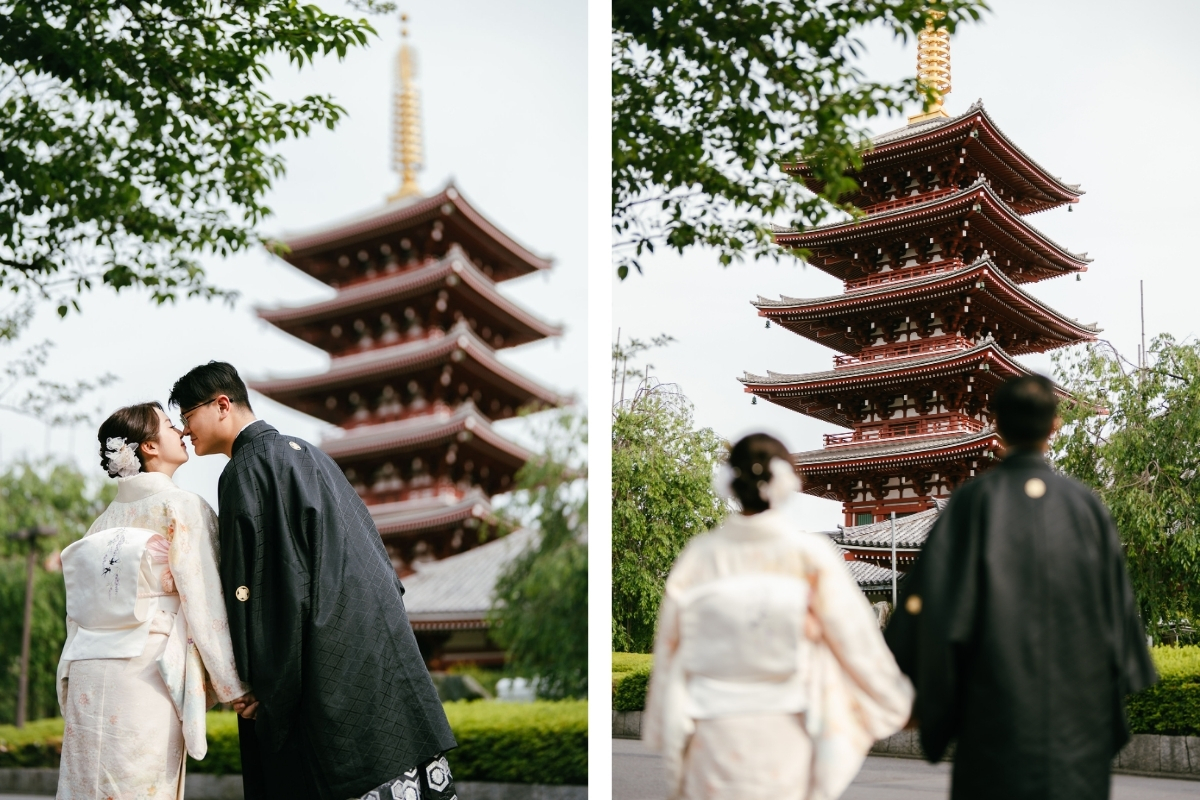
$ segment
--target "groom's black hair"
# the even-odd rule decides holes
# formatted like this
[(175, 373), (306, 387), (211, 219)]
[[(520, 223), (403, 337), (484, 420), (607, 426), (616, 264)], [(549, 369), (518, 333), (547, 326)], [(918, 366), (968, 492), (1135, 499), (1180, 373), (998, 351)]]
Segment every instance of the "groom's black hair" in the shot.
[(231, 403), (252, 411), (246, 386), (233, 366), (226, 362), (210, 361), (208, 364), (197, 366), (175, 382), (168, 401), (169, 406), (187, 410), (213, 399), (222, 394), (227, 396)]

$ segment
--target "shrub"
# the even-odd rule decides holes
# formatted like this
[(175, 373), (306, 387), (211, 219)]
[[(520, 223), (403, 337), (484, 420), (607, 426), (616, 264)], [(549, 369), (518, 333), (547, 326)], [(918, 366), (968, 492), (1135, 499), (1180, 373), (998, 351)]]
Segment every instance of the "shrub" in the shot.
[(626, 674), (615, 687), (613, 701), (613, 710), (618, 711), (639, 711), (644, 709), (646, 694), (651, 673), (649, 669), (641, 668)]
[(1152, 649), (1152, 656), (1160, 675), (1159, 683), (1127, 698), (1127, 711), (1132, 733), (1200, 736), (1200, 646), (1159, 646)]
[(445, 710), (460, 746), (446, 755), (455, 779), (461, 781), (491, 781), (517, 783), (566, 784), (587, 785), (587, 701), (542, 701), (526, 704), (460, 701), (445, 704)]
[[(587, 701), (537, 702), (529, 704), (460, 701), (443, 706), (460, 746), (447, 755), (455, 780), (587, 785)], [(0, 767), (57, 767), (60, 761), (63, 719), (48, 719), (29, 724), (22, 731), (10, 726), (0, 726)], [(239, 774), (241, 769), (236, 716), (233, 712), (209, 712), (207, 719), (208, 753), (203, 761), (188, 760), (188, 772), (212, 774)]]
[(649, 669), (653, 662), (653, 654), (613, 652), (612, 655), (612, 671), (614, 675), (626, 673), (641, 669)]

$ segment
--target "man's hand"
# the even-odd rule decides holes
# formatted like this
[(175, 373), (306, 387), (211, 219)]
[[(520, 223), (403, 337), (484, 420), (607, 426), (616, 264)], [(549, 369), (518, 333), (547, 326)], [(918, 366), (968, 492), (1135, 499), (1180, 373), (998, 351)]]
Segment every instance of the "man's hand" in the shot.
[(257, 708), (259, 704), (253, 693), (251, 692), (233, 701), (233, 710), (242, 718), (252, 720), (256, 718)]

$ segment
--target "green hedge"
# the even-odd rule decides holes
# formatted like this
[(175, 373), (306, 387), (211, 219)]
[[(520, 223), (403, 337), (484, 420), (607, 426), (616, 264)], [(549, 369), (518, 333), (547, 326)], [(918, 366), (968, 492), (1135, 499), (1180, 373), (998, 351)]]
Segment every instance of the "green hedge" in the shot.
[(615, 687), (613, 699), (613, 710), (623, 712), (643, 710), (651, 672), (648, 668), (627, 673)]
[[(635, 711), (644, 709), (646, 688), (653, 661), (653, 654), (627, 653), (612, 652), (612, 676), (613, 708), (617, 711)], [(622, 689), (627, 680), (632, 681)]]
[[(1152, 648), (1152, 656), (1161, 679), (1155, 685), (1127, 698), (1127, 710), (1132, 733), (1200, 736), (1200, 646), (1160, 646)], [(636, 654), (613, 653), (613, 708), (617, 711), (643, 710), (652, 656)]]
[(447, 717), (460, 745), (447, 756), (456, 780), (525, 783), (586, 785), (588, 728), (586, 700), (569, 701), (542, 701), (526, 704), (463, 701), (445, 704)]
[[(447, 716), (460, 746), (447, 755), (456, 780), (587, 785), (587, 701), (538, 702), (527, 704), (463, 701), (444, 704)], [(63, 721), (59, 719), (38, 720), (19, 730), (11, 726), (0, 726), (0, 767), (57, 767), (60, 759)], [(189, 760), (188, 772), (215, 774), (240, 774), (240, 760), (236, 716), (231, 712), (210, 712), (207, 717), (208, 753), (202, 761)]]
[(1145, 690), (1129, 697), (1127, 707), (1131, 730), (1135, 733), (1200, 736), (1200, 645), (1183, 647), (1161, 646), (1152, 649), (1152, 656), (1160, 675), (1159, 682)]

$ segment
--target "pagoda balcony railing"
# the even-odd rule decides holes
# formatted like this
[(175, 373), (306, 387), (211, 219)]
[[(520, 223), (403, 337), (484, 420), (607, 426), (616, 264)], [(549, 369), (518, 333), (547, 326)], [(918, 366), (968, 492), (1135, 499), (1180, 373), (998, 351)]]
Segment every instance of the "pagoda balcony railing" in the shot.
[(976, 345), (972, 340), (956, 335), (951, 335), (913, 341), (867, 349), (856, 355), (839, 355), (834, 357), (834, 368), (838, 369), (881, 361), (954, 350), (967, 350)]
[(914, 196), (908, 196), (875, 204), (863, 206), (862, 210), (869, 215), (881, 213), (929, 202), (937, 198), (958, 192), (962, 190), (954, 186), (922, 192)]
[(956, 415), (947, 417), (924, 418), (890, 422), (859, 428), (851, 432), (824, 435), (824, 445), (828, 447), (864, 443), (897, 438), (979, 432), (983, 429), (984, 423), (968, 417)]
[(881, 285), (932, 275), (957, 269), (963, 266), (962, 259), (952, 258), (932, 263), (875, 274), (864, 278), (847, 280), (843, 283), (847, 292), (859, 291)]

